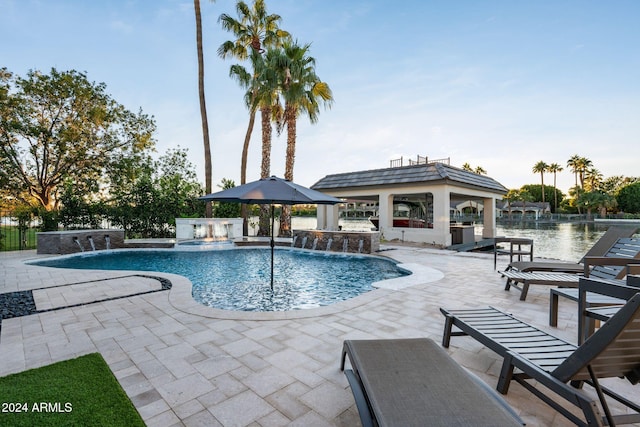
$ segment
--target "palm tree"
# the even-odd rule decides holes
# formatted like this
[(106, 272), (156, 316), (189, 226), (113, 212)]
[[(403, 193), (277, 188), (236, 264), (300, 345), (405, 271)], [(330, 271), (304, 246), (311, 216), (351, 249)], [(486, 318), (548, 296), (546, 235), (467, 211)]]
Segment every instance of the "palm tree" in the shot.
[(568, 166), (573, 174), (574, 172), (575, 180), (575, 186), (579, 185), (578, 184), (578, 182), (579, 166), (581, 157), (579, 155), (575, 154), (567, 161), (567, 168)]
[(584, 174), (584, 178), (586, 183), (585, 191), (594, 191), (599, 190), (603, 179), (602, 173), (598, 169), (591, 167), (586, 170)]
[(487, 173), (485, 169), (480, 166), (477, 166), (474, 170), (475, 173), (481, 175), (486, 175)]
[(512, 212), (512, 207), (511, 202), (519, 199), (519, 194), (520, 190), (516, 189), (509, 189), (507, 193), (503, 198), (503, 199), (507, 200), (508, 206), (508, 216), (509, 220), (511, 220)]
[(548, 166), (548, 171), (553, 173), (554, 184), (554, 213), (557, 213), (557, 205), (558, 207), (557, 200), (557, 183), (556, 179), (557, 177), (557, 173), (562, 171), (564, 169), (557, 163), (553, 163)]
[[(204, 66), (202, 36), (202, 26), (200, 4), (200, 0), (194, 0), (194, 4), (196, 24), (197, 57), (198, 63), (198, 87), (200, 108), (202, 125), (204, 149), (205, 173), (205, 193), (209, 195), (212, 191), (212, 164), (208, 123), (204, 87)], [(212, 202), (206, 202), (206, 207), (205, 218), (212, 218)]]
[(466, 171), (473, 172), (473, 168), (471, 166), (468, 162), (466, 162), (462, 165), (462, 169)]
[(584, 190), (584, 185), (585, 175), (586, 171), (592, 166), (592, 161), (585, 157), (580, 157), (580, 158), (578, 162), (578, 169), (579, 175), (580, 185)]
[[(293, 176), (295, 156), (295, 150), (297, 135), (297, 118), (303, 112), (307, 114), (311, 123), (314, 124), (318, 122), (319, 103), (323, 103), (325, 107), (330, 107), (333, 100), (332, 92), (327, 83), (321, 81), (315, 72), (315, 59), (308, 55), (310, 44), (300, 46), (297, 41), (284, 43), (283, 49), (271, 51), (267, 54), (278, 74), (280, 81), (279, 88), (284, 104), (279, 129), (280, 132), (285, 125), (287, 129), (287, 141), (285, 171), (284, 178), (293, 182)], [(280, 227), (280, 236), (290, 236), (290, 208), (286, 205), (282, 211)]]
[(534, 166), (532, 170), (535, 173), (540, 173), (541, 179), (542, 200), (543, 204), (545, 203), (545, 199), (544, 178), (544, 172), (548, 171), (549, 165), (547, 164), (543, 161), (538, 161)]
[[(245, 94), (245, 99), (250, 112), (249, 122), (244, 142), (241, 163), (241, 184), (246, 184), (246, 169), (249, 143), (255, 120), (256, 111), (261, 108), (262, 126), (262, 137), (263, 145), (262, 150), (261, 177), (268, 177), (270, 168), (271, 132), (271, 119), (269, 109), (262, 111), (264, 100), (260, 100), (261, 92), (260, 86), (265, 82), (264, 75), (264, 59), (262, 55), (265, 47), (278, 46), (290, 35), (279, 28), (280, 16), (276, 14), (267, 15), (265, 0), (255, 0), (251, 8), (243, 1), (237, 1), (236, 9), (239, 20), (225, 14), (220, 15), (219, 21), (224, 29), (230, 32), (237, 38), (233, 41), (225, 41), (218, 49), (218, 55), (223, 58), (234, 57), (242, 61), (249, 59), (253, 69), (243, 77), (241, 85), (250, 89), (249, 99)], [(243, 233), (247, 235), (247, 217), (246, 206), (243, 206), (242, 214), (244, 219)], [(261, 226), (258, 234), (268, 234), (268, 230)], [(248, 75), (252, 79), (246, 79)], [(241, 72), (238, 68), (236, 72)]]

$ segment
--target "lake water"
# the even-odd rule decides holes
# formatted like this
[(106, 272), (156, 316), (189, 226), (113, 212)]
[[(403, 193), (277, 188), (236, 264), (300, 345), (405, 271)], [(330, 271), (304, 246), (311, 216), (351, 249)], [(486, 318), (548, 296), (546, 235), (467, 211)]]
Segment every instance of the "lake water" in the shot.
[[(532, 238), (534, 242), (534, 256), (539, 257), (569, 261), (579, 261), (584, 255), (602, 235), (610, 225), (594, 224), (596, 223), (516, 223), (512, 224), (498, 224), (496, 234), (500, 236)], [(346, 231), (369, 231), (373, 225), (367, 219), (354, 219), (348, 220), (340, 219), (339, 224)], [(292, 229), (316, 229), (316, 217), (292, 217)], [(481, 235), (483, 226), (479, 225), (475, 231), (476, 235)], [(637, 233), (635, 237), (640, 237)]]

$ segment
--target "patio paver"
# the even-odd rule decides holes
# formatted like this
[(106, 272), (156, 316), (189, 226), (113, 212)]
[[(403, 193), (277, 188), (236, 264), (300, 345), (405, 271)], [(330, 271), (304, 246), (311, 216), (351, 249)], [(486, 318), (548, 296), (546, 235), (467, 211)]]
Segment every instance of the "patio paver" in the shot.
[[(532, 290), (527, 301), (519, 301), (519, 292), (504, 291), (503, 281), (493, 269), (493, 260), (490, 254), (457, 253), (423, 247), (385, 245), (383, 253), (401, 262), (422, 267), (410, 279), (410, 286), (376, 290), (351, 301), (324, 308), (289, 314), (225, 314), (190, 301), (190, 283), (176, 275), (153, 273), (171, 280), (172, 290), (134, 296), (2, 320), (0, 335), (0, 376), (99, 351), (107, 362), (147, 424), (153, 426), (197, 426), (201, 425), (244, 426), (277, 426), (281, 425), (342, 426), (359, 425), (359, 418), (346, 379), (338, 367), (343, 339), (429, 337), (440, 343), (444, 320), (439, 311), (440, 306), (453, 308), (491, 305), (515, 312), (520, 318), (574, 342), (577, 337), (576, 319), (577, 307), (567, 304), (560, 306), (558, 328), (548, 327), (549, 287), (540, 286)], [(132, 280), (131, 286), (144, 288), (155, 285), (124, 272), (57, 269), (24, 265), (23, 260), (37, 257), (34, 251), (0, 253), (0, 293), (37, 289), (97, 280), (114, 283)], [(492, 386), (496, 385), (500, 367), (498, 357), (472, 339), (461, 337), (453, 339), (449, 352), (456, 361), (471, 370)], [(506, 399), (530, 426), (572, 425), (518, 385), (513, 384)], [(50, 302), (78, 300), (77, 290), (63, 286), (44, 293)], [(106, 292), (96, 281), (94, 288), (83, 285), (81, 298)], [(617, 381), (615, 388), (640, 398), (640, 389)]]

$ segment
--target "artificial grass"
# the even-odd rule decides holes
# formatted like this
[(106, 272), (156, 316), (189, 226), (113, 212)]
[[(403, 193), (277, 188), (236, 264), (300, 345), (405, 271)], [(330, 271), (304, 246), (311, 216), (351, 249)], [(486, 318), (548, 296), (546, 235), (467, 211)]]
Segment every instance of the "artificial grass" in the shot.
[(128, 427), (145, 425), (141, 417), (99, 353), (94, 353), (0, 378), (0, 425), (16, 427), (53, 426), (124, 426)]

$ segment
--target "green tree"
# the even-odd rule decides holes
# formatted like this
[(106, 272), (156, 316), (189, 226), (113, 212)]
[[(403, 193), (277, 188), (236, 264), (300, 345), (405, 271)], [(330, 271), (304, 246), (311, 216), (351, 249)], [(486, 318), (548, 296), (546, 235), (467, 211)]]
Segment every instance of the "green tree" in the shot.
[[(196, 24), (196, 36), (198, 67), (198, 90), (203, 136), (205, 172), (205, 193), (208, 194), (212, 192), (212, 164), (209, 133), (204, 86), (204, 62), (203, 53), (202, 30), (202, 24), (200, 4), (200, 0), (194, 0), (194, 4)], [(211, 202), (207, 202), (206, 205), (205, 217), (209, 218), (212, 217), (212, 207)]]
[(557, 173), (563, 171), (563, 167), (557, 163), (553, 163), (548, 166), (548, 171), (552, 173), (553, 173), (553, 177), (554, 197), (554, 207), (553, 212), (557, 214), (558, 205), (558, 201), (557, 196), (558, 192), (557, 187)]
[[(236, 203), (223, 202), (219, 202), (216, 206), (214, 211), (217, 218), (235, 218), (239, 217), (240, 213), (240, 204)], [(217, 186), (223, 190), (226, 190), (235, 187), (235, 182), (232, 180), (223, 177), (221, 184)]]
[(620, 190), (624, 187), (628, 185), (632, 184), (636, 182), (640, 182), (640, 177), (626, 177), (622, 175), (618, 175), (616, 176), (608, 177), (604, 179), (601, 184), (601, 189), (605, 192), (611, 195), (617, 195)]
[(205, 204), (197, 199), (203, 190), (201, 185), (197, 180), (194, 167), (188, 160), (187, 150), (179, 148), (171, 150), (154, 162), (148, 155), (131, 158), (122, 158), (120, 162), (110, 170), (116, 176), (111, 179), (109, 206), (109, 215), (112, 222), (124, 228), (128, 237), (170, 237), (175, 235), (175, 218), (199, 216), (204, 215)]
[(0, 124), (0, 180), (13, 196), (26, 203), (34, 202), (48, 210), (56, 209), (59, 201), (59, 191), (66, 180), (73, 181), (77, 191), (82, 191), (98, 182), (111, 160), (120, 154), (142, 151), (153, 146), (154, 121), (140, 111), (136, 114), (127, 110), (107, 95), (105, 83), (96, 84), (89, 81), (85, 74), (73, 70), (60, 72), (53, 68), (48, 76), (36, 71), (28, 71), (26, 78), (14, 77), (9, 79), (10, 86), (3, 82)]
[[(310, 44), (300, 45), (296, 42), (285, 41), (283, 49), (278, 49), (270, 59), (270, 66), (275, 69), (278, 80), (278, 88), (284, 101), (284, 111), (282, 123), (287, 128), (287, 140), (284, 178), (290, 181), (294, 180), (294, 168), (297, 131), (297, 119), (301, 113), (305, 113), (312, 124), (317, 124), (320, 104), (330, 108), (333, 101), (333, 96), (328, 84), (322, 81), (315, 71), (315, 59), (309, 55)], [(291, 236), (291, 211), (289, 206), (283, 206), (280, 225), (280, 236)]]
[(636, 182), (629, 185), (622, 187), (619, 191), (616, 197), (618, 208), (624, 212), (631, 213), (640, 213), (640, 182)]
[(545, 201), (544, 179), (544, 173), (548, 170), (549, 166), (548, 164), (543, 161), (538, 161), (533, 167), (532, 171), (535, 173), (540, 173), (542, 191), (541, 189), (542, 199), (543, 204)]

